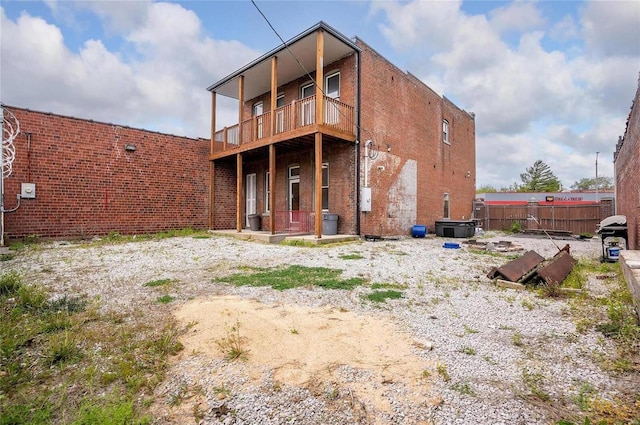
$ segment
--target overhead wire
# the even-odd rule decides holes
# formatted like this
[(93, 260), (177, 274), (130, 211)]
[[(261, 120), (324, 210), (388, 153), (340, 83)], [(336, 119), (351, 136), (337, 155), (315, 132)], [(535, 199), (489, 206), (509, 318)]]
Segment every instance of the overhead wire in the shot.
[[(290, 48), (288, 44), (281, 36), (263, 12), (258, 6), (255, 1), (256, 0), (251, 0), (251, 2), (263, 18), (274, 33), (282, 43), (282, 44), (296, 61), (301, 68), (305, 73), (307, 77), (311, 80), (315, 87), (319, 88), (323, 95), (323, 96), (327, 96), (323, 88), (317, 82), (312, 76), (310, 72), (306, 69), (299, 59), (295, 54)], [(375, 138), (373, 133), (365, 128), (360, 126), (357, 122), (353, 124), (357, 127), (356, 128), (371, 135), (372, 139), (376, 139)], [(354, 119), (348, 117), (339, 107), (337, 110), (339, 114), (349, 121)], [(378, 150), (378, 144), (373, 140), (372, 140), (370, 145), (375, 146), (375, 150)]]

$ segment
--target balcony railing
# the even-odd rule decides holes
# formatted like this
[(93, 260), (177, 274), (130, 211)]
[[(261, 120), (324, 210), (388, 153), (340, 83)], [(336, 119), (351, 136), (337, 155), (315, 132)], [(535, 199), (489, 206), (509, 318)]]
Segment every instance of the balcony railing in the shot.
[[(237, 148), (242, 145), (247, 145), (272, 136), (271, 126), (272, 126), (271, 111), (252, 117), (238, 124), (219, 130), (214, 134), (213, 153), (218, 153)], [(273, 132), (273, 136), (279, 136), (286, 137), (286, 133), (316, 124), (315, 119), (316, 96), (310, 96), (273, 110), (275, 116)], [(331, 98), (324, 97), (324, 115), (323, 124), (335, 130), (349, 134), (354, 134), (354, 107)]]

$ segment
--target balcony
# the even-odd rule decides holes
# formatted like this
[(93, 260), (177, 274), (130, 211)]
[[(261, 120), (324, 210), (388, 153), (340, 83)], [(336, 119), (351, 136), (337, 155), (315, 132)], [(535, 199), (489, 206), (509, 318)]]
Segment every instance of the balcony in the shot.
[[(318, 131), (339, 138), (350, 141), (355, 141), (355, 126), (354, 107), (323, 95), (323, 122), (317, 126), (315, 120), (316, 96), (313, 95), (300, 100), (246, 120), (241, 123), (220, 130), (215, 133), (211, 153), (214, 158), (225, 156), (229, 154), (244, 151), (278, 142), (308, 135)], [(274, 113), (275, 119), (271, 120)]]

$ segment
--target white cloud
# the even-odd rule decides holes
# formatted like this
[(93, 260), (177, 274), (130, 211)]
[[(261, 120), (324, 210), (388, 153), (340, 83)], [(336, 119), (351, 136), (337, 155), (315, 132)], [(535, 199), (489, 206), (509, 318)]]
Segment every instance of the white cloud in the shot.
[(522, 31), (538, 29), (542, 27), (545, 23), (545, 19), (536, 7), (535, 3), (517, 0), (504, 7), (495, 8), (489, 13), (491, 25), (497, 32), (515, 31), (522, 32)]
[[(536, 3), (517, 1), (495, 9), (486, 15), (467, 15), (460, 7), (460, 3), (453, 2), (432, 7), (432, 2), (416, 2), (385, 2), (380, 8), (388, 15), (380, 30), (394, 47), (416, 59), (409, 61), (422, 67), (410, 71), (425, 78), (424, 82), (434, 81), (442, 87), (444, 94), (455, 98), (460, 107), (476, 113), (478, 184), (491, 184), (501, 188), (519, 180), (519, 175), (538, 158), (548, 163), (567, 186), (585, 175), (585, 165), (596, 152), (613, 151), (618, 136), (624, 129), (624, 121), (637, 86), (638, 71), (640, 67), (640, 19), (638, 2), (589, 2), (577, 21), (569, 15), (554, 22), (543, 16)], [(548, 48), (550, 36), (553, 40), (572, 41), (577, 47), (582, 42), (589, 56), (572, 47), (570, 54)], [(603, 171), (612, 175), (612, 167), (604, 164)], [(519, 42), (514, 43), (512, 38), (515, 32), (519, 34)], [(446, 38), (441, 34), (446, 29)]]
[(589, 53), (600, 56), (607, 56), (628, 55), (638, 57), (640, 53), (640, 2), (634, 1), (615, 0), (613, 1), (590, 1), (583, 10), (581, 16), (582, 34)]
[[(2, 102), (18, 106), (196, 137), (207, 137), (210, 133), (210, 94), (206, 91), (206, 87), (256, 57), (258, 53), (238, 42), (212, 39), (204, 34), (199, 17), (177, 4), (145, 3), (146, 12), (138, 14), (140, 24), (127, 33), (123, 50), (111, 51), (99, 40), (86, 40), (75, 53), (67, 47), (60, 29), (40, 18), (23, 13), (15, 22), (6, 17), (4, 9), (0, 8), (2, 35), (2, 73)], [(91, 9), (102, 8), (102, 17), (123, 30), (127, 27), (111, 5), (89, 5)], [(229, 102), (220, 102), (220, 125), (228, 124), (224, 120), (232, 120), (233, 114), (224, 110), (237, 111)]]

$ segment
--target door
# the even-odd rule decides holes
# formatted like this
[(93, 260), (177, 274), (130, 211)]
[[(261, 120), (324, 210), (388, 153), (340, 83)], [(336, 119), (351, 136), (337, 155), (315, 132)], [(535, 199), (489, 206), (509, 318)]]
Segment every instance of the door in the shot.
[(245, 191), (246, 201), (245, 212), (246, 210), (245, 226), (249, 228), (249, 215), (255, 214), (257, 213), (256, 196), (256, 173), (246, 175), (246, 186)]
[(340, 73), (335, 73), (326, 77), (325, 82), (325, 92), (327, 99), (325, 103), (325, 124), (338, 124), (340, 119), (340, 114), (339, 105), (329, 100), (332, 99), (339, 101), (340, 95)]
[(288, 193), (288, 198), (289, 220), (290, 223), (299, 223), (299, 215), (300, 175), (300, 170), (299, 166), (289, 166)]
[(277, 96), (276, 108), (276, 129), (275, 133), (278, 134), (284, 132), (284, 111), (282, 108), (285, 103), (285, 97), (283, 94)]
[(256, 117), (256, 138), (260, 140), (263, 136), (263, 103), (259, 102), (253, 105), (253, 116)]
[(301, 87), (301, 109), (300, 114), (301, 126), (310, 125), (314, 123), (315, 115), (315, 104), (313, 95), (315, 94), (315, 85), (311, 83)]

